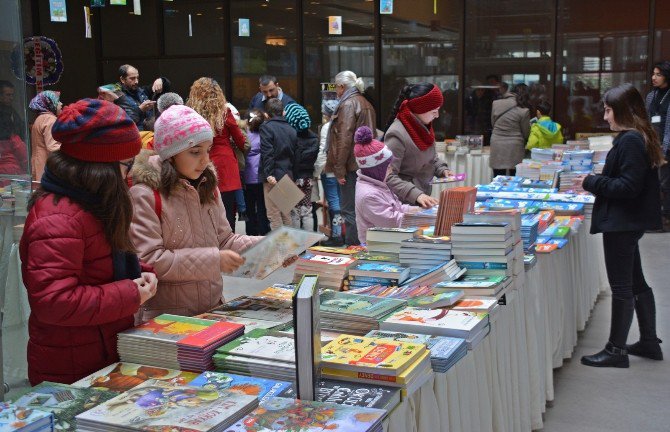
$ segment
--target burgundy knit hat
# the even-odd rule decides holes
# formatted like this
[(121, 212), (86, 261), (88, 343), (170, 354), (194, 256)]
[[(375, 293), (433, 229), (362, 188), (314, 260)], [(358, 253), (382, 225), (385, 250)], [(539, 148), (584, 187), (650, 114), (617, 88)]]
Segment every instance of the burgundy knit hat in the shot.
[(427, 93), (425, 95), (403, 101), (403, 103), (406, 103), (411, 111), (416, 114), (421, 114), (440, 108), (443, 103), (443, 94), (437, 86), (433, 85), (433, 88)]
[(367, 126), (361, 126), (356, 131), (354, 137), (355, 146), (354, 147), (354, 153), (358, 166), (364, 174), (379, 180), (383, 180), (386, 175), (386, 171), (393, 158), (393, 154), (385, 144), (373, 138), (372, 130)]
[(141, 141), (138, 129), (134, 122), (130, 119), (124, 110), (110, 102), (97, 99), (82, 99), (63, 108), (52, 128), (52, 136), (61, 143), (60, 151), (76, 159), (93, 162), (115, 162), (134, 157), (141, 150)]

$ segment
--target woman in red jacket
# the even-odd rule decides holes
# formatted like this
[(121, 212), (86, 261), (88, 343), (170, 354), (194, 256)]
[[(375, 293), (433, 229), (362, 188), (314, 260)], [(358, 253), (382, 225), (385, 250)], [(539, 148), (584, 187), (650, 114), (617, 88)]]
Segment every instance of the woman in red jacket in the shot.
[(241, 179), (237, 160), (233, 148), (233, 144), (244, 152), (245, 138), (230, 110), (226, 105), (226, 98), (219, 84), (212, 78), (203, 77), (195, 81), (192, 85), (186, 105), (194, 110), (209, 122), (215, 135), (210, 153), (210, 158), (217, 171), (219, 187), (226, 212), (226, 217), (234, 233), (235, 231), (235, 191), (242, 189)]
[(39, 190), (32, 196), (20, 248), (23, 280), (27, 289), (31, 310), (29, 321), (28, 368), (30, 383), (35, 385), (45, 380), (69, 384), (118, 360), (116, 339), (118, 333), (132, 327), (138, 307), (156, 293), (157, 279), (153, 273), (143, 272), (128, 235), (133, 209), (124, 179), (142, 145), (137, 128), (121, 108), (102, 100), (84, 99), (64, 108), (53, 126), (52, 136), (62, 144), (60, 150), (49, 154)]

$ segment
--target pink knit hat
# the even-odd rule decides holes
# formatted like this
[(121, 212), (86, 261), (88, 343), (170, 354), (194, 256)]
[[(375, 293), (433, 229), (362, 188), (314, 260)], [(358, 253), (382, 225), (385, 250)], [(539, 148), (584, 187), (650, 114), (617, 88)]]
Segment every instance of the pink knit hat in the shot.
[(210, 124), (201, 116), (191, 108), (183, 105), (173, 105), (163, 112), (156, 121), (154, 127), (154, 148), (162, 161), (166, 160), (189, 148), (206, 141), (211, 141), (213, 138), (213, 134)]
[(361, 126), (356, 130), (354, 138), (355, 145), (354, 148), (354, 153), (358, 165), (360, 169), (372, 168), (381, 164), (387, 161), (393, 157), (393, 155), (389, 148), (387, 147), (381, 142), (373, 138), (373, 134), (371, 130), (368, 126)]

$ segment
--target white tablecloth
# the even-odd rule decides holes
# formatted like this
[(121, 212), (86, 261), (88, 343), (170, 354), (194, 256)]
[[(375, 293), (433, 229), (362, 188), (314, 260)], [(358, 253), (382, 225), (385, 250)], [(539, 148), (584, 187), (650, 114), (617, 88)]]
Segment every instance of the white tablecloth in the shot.
[(438, 198), (440, 194), (443, 190), (451, 187), (464, 186), (474, 186), (478, 184), (488, 184), (492, 179), (492, 172), (489, 166), (490, 153), (484, 153), (480, 155), (462, 154), (458, 154), (451, 152), (437, 154), (446, 161), (451, 171), (455, 173), (467, 173), (466, 180), (459, 182), (444, 184), (439, 184), (433, 185), (431, 196)]

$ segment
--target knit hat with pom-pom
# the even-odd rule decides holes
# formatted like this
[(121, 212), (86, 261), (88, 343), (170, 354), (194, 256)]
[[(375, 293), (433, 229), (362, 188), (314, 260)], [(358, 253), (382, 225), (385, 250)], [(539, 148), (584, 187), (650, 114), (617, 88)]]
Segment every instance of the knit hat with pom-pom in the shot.
[(392, 162), (393, 155), (389, 148), (383, 143), (373, 138), (373, 131), (367, 126), (361, 126), (356, 130), (354, 138), (355, 145), (354, 148), (354, 153), (357, 163), (363, 174), (381, 181), (385, 178), (388, 165)]

